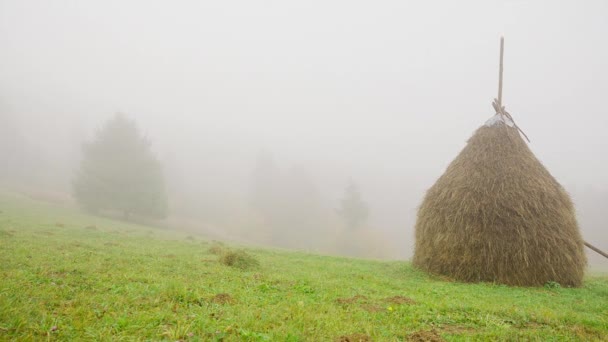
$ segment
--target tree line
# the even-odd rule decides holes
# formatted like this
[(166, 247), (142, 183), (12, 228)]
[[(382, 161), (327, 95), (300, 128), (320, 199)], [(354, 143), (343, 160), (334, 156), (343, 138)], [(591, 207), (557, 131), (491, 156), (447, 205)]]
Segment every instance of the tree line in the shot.
[[(93, 140), (84, 144), (82, 150), (82, 159), (72, 183), (74, 197), (83, 208), (94, 213), (109, 212), (121, 215), (125, 220), (134, 216), (158, 219), (166, 218), (169, 213), (168, 197), (161, 163), (151, 150), (150, 142), (139, 130), (135, 122), (123, 114), (117, 114), (103, 125), (97, 132)], [(293, 226), (289, 231), (313, 231), (321, 225), (316, 219), (320, 210), (319, 193), (310, 178), (303, 169), (295, 167), (283, 173), (270, 155), (262, 153), (258, 158), (253, 168), (250, 193), (250, 206), (260, 214), (266, 225), (277, 227), (288, 225)], [(335, 211), (342, 219), (348, 229), (355, 230), (366, 225), (369, 214), (368, 205), (363, 199), (356, 183), (351, 180), (346, 187)], [(280, 234), (276, 238), (282, 240)]]

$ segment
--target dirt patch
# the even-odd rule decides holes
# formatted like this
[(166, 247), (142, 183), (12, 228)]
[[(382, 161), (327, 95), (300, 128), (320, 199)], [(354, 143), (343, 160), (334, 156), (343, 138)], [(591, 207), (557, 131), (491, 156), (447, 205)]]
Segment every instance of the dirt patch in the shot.
[(226, 293), (222, 293), (215, 295), (211, 300), (211, 302), (218, 304), (231, 304), (235, 302), (235, 299), (230, 295)]
[(434, 330), (421, 330), (408, 335), (407, 337), (407, 341), (412, 342), (444, 342), (445, 340)]
[(94, 225), (90, 225), (85, 227), (84, 228), (84, 229), (91, 230), (98, 230), (98, 228)]
[(374, 304), (364, 304), (360, 306), (362, 309), (371, 313), (381, 312), (386, 311), (384, 310), (386, 309), (381, 306)]
[(163, 256), (166, 258), (172, 259), (176, 258), (176, 255), (175, 254), (168, 254)]
[(56, 227), (64, 228), (65, 226), (65, 224), (60, 222), (58, 222), (56, 223), (55, 224)]
[(407, 304), (411, 305), (416, 304), (418, 303), (414, 300), (410, 298), (402, 296), (394, 296), (392, 297), (388, 297), (384, 299), (384, 301), (389, 303), (396, 304)]
[(371, 342), (372, 340), (370, 336), (363, 334), (352, 334), (350, 335), (344, 335), (339, 337), (334, 340), (336, 342)]
[(339, 298), (335, 300), (337, 303), (342, 304), (350, 304), (355, 303), (361, 301), (367, 301), (368, 299), (368, 297), (361, 295), (356, 295), (350, 298)]

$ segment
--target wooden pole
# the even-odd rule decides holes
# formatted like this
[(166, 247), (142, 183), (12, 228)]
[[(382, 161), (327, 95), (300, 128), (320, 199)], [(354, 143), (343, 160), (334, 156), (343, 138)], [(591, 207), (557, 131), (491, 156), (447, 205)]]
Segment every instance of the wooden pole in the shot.
[(591, 249), (592, 250), (605, 257), (608, 258), (608, 253), (606, 253), (602, 251), (596, 247), (585, 241), (584, 240), (584, 245)]
[(504, 37), (501, 37), (500, 48), (500, 55), (499, 74), (499, 78), (498, 99), (498, 104), (501, 109), (502, 107), (502, 97), (503, 77), (503, 65), (504, 45)]

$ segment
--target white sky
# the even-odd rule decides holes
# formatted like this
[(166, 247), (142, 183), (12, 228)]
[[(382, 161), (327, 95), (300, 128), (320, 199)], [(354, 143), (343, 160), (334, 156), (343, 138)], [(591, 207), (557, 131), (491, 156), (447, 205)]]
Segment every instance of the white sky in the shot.
[(337, 195), (351, 176), (360, 182), (367, 197), (378, 198), (376, 216), (402, 211), (412, 214), (422, 195), (458, 153), (471, 133), (494, 113), (490, 104), (497, 91), (499, 37), (506, 36), (504, 104), (531, 139), (536, 155), (568, 190), (590, 187), (608, 189), (608, 110), (604, 100), (608, 91), (608, 1), (128, 1), (60, 1), (0, 0), (0, 102), (23, 125), (29, 124), (28, 138), (50, 149), (90, 137), (92, 130), (118, 110), (133, 116), (150, 137), (163, 160), (199, 162), (206, 167), (211, 182), (244, 184), (256, 154), (262, 149), (271, 150), (284, 164), (297, 163), (307, 165), (322, 187)]

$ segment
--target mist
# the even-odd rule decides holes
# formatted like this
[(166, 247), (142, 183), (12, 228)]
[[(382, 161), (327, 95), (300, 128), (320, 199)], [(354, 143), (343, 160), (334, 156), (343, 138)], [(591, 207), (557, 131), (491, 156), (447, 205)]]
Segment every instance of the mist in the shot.
[[(163, 166), (169, 203), (169, 217), (162, 223), (171, 229), (192, 231), (219, 239), (329, 253), (392, 259), (408, 259), (412, 254), (416, 209), (425, 193), (463, 147), (473, 131), (494, 114), (491, 103), (497, 92), (499, 37), (505, 35), (505, 71), (503, 103), (529, 138), (532, 151), (573, 197), (584, 238), (604, 250), (608, 249), (608, 235), (603, 215), (608, 206), (608, 114), (603, 100), (608, 90), (607, 2), (541, 1), (384, 1), (375, 3), (346, 1), (234, 1), (212, 2), (109, 1), (97, 2), (57, 1), (0, 1), (0, 185), (42, 199), (74, 206), (71, 184), (82, 159), (82, 144), (94, 139), (101, 126), (119, 111), (134, 120)], [(350, 232), (337, 212), (347, 187), (353, 181), (370, 211), (363, 227)], [(274, 176), (265, 181), (279, 188), (272, 214), (263, 215), (254, 203), (255, 169), (262, 163), (271, 163)], [(591, 267), (606, 268), (605, 261), (590, 255)]]

